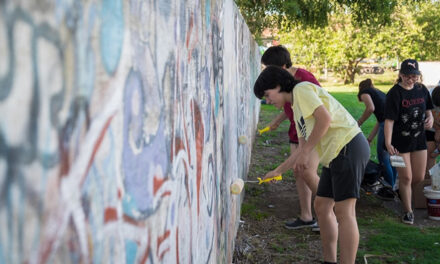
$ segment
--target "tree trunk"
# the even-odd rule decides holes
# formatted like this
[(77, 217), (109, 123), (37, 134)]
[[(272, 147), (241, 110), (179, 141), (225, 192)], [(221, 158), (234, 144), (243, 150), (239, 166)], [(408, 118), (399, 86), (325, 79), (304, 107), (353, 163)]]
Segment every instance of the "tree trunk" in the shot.
[(347, 64), (346, 70), (344, 76), (344, 84), (349, 84), (354, 83), (354, 80), (356, 72), (356, 68), (353, 64), (353, 61), (349, 61), (348, 66)]
[(359, 63), (364, 58), (360, 58), (360, 59), (352, 61), (349, 61), (347, 66), (346, 71), (344, 75), (344, 84), (353, 84), (355, 80), (356, 70)]

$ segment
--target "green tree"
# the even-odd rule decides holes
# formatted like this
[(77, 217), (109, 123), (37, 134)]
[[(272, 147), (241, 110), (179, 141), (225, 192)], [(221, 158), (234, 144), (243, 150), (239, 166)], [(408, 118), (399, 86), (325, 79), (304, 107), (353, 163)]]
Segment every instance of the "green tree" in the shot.
[(440, 37), (440, 19), (435, 14), (440, 14), (440, 3), (436, 1), (414, 3), (400, 2), (390, 16), (390, 22), (385, 25), (359, 25), (352, 14), (341, 8), (334, 11), (328, 18), (328, 26), (317, 28), (310, 28), (306, 30), (301, 26), (294, 27), (290, 30), (281, 30), (278, 35), (281, 44), (286, 45), (291, 52), (293, 59), (295, 63), (305, 65), (313, 70), (331, 69), (343, 78), (344, 83), (353, 83), (356, 75), (359, 71), (358, 63), (365, 58), (374, 58), (380, 60), (392, 59), (397, 61), (407, 58), (415, 58), (421, 60), (434, 60), (439, 59), (439, 52)]
[(424, 60), (440, 60), (440, 1), (431, 1), (424, 5), (422, 5), (416, 10), (415, 15), (417, 23), (420, 27), (420, 35), (421, 39), (419, 39), (420, 47), (419, 59)]
[(338, 73), (343, 78), (345, 83), (353, 83), (358, 69), (358, 64), (361, 60), (370, 56), (374, 44), (371, 40), (375, 34), (369, 27), (365, 25), (356, 27), (352, 22), (352, 16), (341, 9), (339, 12), (333, 14), (329, 19), (330, 22), (328, 26), (320, 28), (311, 28), (304, 31), (301, 27), (297, 27), (290, 31), (279, 33), (281, 43), (286, 45), (291, 52), (295, 63), (306, 65), (316, 70), (321, 70), (325, 68), (329, 68)]
[(269, 27), (281, 29), (288, 29), (300, 25), (306, 27), (322, 27), (328, 25), (330, 15), (338, 9), (342, 9), (346, 12), (352, 14), (354, 23), (361, 25), (377, 25), (388, 24), (392, 13), (399, 0), (298, 0), (235, 0), (250, 29), (254, 36), (259, 37), (261, 33), (265, 28)]

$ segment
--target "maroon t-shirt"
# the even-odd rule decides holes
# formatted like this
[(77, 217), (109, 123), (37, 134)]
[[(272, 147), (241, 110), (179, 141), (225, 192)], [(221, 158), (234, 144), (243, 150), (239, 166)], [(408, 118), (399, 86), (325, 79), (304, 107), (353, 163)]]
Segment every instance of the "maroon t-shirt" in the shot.
[[(298, 138), (294, 120), (293, 115), (293, 111), (289, 102), (287, 102), (284, 106), (284, 111), (290, 121), (290, 126), (288, 134), (291, 143), (298, 143)], [(307, 81), (315, 84), (321, 86), (313, 74), (304, 69), (298, 68), (294, 76), (295, 79), (301, 81)]]

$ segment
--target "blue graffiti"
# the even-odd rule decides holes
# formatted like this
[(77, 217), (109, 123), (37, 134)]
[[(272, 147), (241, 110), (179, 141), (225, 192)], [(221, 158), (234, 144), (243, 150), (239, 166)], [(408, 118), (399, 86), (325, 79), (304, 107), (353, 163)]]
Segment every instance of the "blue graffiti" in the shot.
[(124, 33), (124, 22), (123, 9), (121, 0), (103, 0), (101, 17), (100, 46), (101, 55), (104, 66), (108, 74), (112, 75), (115, 71), (119, 62), (122, 50), (123, 41)]
[[(124, 184), (126, 192), (123, 201), (124, 213), (135, 218), (143, 219), (155, 212), (159, 204), (155, 204), (154, 200), (153, 185), (153, 179), (148, 178), (148, 176), (154, 174), (156, 168), (160, 168), (165, 176), (169, 166), (169, 140), (165, 133), (165, 128), (164, 115), (162, 110), (158, 120), (159, 124), (158, 133), (150, 137), (149, 144), (145, 140), (145, 136), (144, 127), (146, 100), (145, 90), (155, 89), (151, 87), (147, 88), (143, 87), (141, 72), (131, 71), (128, 76), (126, 82), (124, 95), (123, 148), (122, 152), (124, 180)], [(163, 177), (161, 174), (157, 176)], [(154, 99), (159, 101), (159, 98)]]

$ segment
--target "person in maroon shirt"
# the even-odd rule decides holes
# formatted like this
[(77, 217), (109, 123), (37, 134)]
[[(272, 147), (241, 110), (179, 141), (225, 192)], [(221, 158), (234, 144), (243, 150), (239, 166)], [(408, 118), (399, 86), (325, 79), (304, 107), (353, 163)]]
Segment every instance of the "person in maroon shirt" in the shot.
[[(297, 191), (298, 193), (300, 205), (300, 216), (293, 221), (289, 221), (285, 223), (285, 227), (289, 229), (296, 229), (310, 227), (317, 232), (319, 229), (316, 219), (313, 218), (311, 207), (312, 199), (312, 194), (316, 193), (319, 178), (317, 174), (317, 170), (319, 163), (319, 157), (315, 151), (311, 154), (310, 163), (307, 169), (301, 173), (295, 173)], [(293, 67), (292, 64), (289, 51), (284, 47), (280, 45), (278, 46), (272, 46), (265, 51), (261, 59), (263, 67), (271, 65), (274, 65), (282, 67), (288, 71), (296, 80), (303, 81), (307, 81), (315, 84), (321, 86), (313, 74), (303, 69)], [(269, 124), (270, 130), (275, 130), (284, 120), (289, 119), (290, 123), (289, 133), (288, 131), (291, 153), (295, 153), (298, 148), (298, 144), (302, 144), (298, 140), (297, 133), (294, 120), (292, 107), (290, 103), (286, 103), (284, 106), (284, 111), (281, 113)]]

